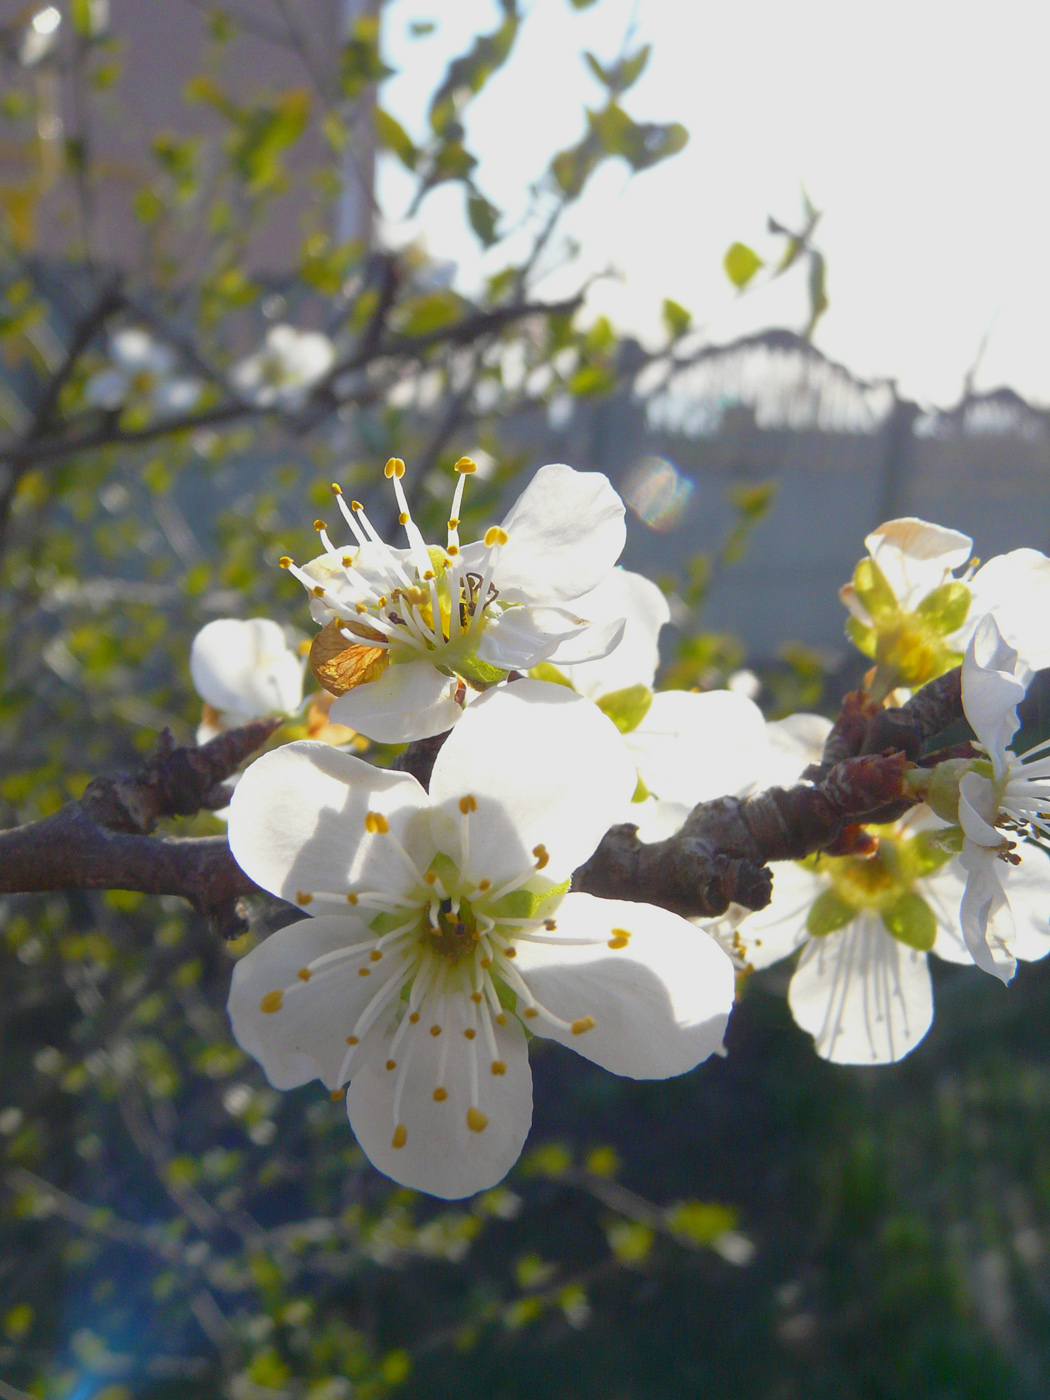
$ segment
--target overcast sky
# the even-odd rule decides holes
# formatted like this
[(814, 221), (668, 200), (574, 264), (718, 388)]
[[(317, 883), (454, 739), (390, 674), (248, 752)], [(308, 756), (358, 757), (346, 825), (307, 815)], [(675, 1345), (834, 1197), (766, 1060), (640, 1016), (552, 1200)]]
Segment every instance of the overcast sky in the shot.
[[(773, 259), (779, 247), (764, 231), (767, 213), (789, 223), (800, 219), (802, 183), (823, 215), (817, 242), (828, 258), (831, 307), (817, 331), (816, 344), (863, 377), (895, 376), (904, 392), (939, 405), (953, 402), (986, 334), (989, 338), (976, 382), (980, 388), (1006, 383), (1042, 404), (1050, 402), (1050, 266), (1047, 259), (1047, 55), (1050, 50), (1050, 7), (1041, 1), (880, 0), (878, 6), (841, 0), (752, 0), (746, 5), (687, 0), (604, 0), (578, 12), (565, 0), (533, 0), (515, 55), (469, 112), (470, 141), (482, 158), (477, 181), (495, 202), (514, 212), (553, 151), (579, 137), (584, 104), (599, 104), (602, 92), (579, 56), (588, 47), (603, 61), (615, 56), (633, 16), (637, 42), (652, 43), (650, 66), (623, 104), (637, 120), (681, 120), (692, 136), (684, 153), (629, 181), (621, 161), (602, 172), (569, 226), (582, 243), (584, 272), (615, 266), (624, 280), (597, 287), (591, 301), (625, 329), (652, 336), (665, 295), (684, 303), (717, 341), (771, 323), (801, 328), (807, 318), (804, 285), (792, 277), (738, 299), (721, 270), (725, 248), (739, 238)], [(400, 73), (386, 88), (384, 101), (419, 134), (426, 100), (450, 56), (498, 18), (493, 0), (395, 0), (388, 9), (386, 48)], [(431, 253), (457, 260), (464, 289), (477, 279), (481, 264), (464, 229), (461, 193), (443, 190), (424, 205), (422, 224)], [(389, 169), (384, 175), (384, 197), (396, 206), (407, 186)], [(411, 20), (437, 20), (432, 36), (410, 38)]]

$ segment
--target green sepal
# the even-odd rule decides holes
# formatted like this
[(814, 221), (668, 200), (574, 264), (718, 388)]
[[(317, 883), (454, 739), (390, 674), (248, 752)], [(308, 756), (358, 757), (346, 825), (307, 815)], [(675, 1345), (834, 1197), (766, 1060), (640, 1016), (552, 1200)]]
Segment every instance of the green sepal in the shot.
[(653, 692), (641, 683), (602, 695), (596, 702), (598, 706), (612, 721), (621, 733), (628, 733), (637, 728), (650, 709), (653, 699)]
[(639, 773), (635, 790), (631, 800), (634, 803), (639, 803), (644, 801), (651, 795)]
[(441, 579), (445, 573), (448, 561), (446, 551), (439, 546), (432, 545), (427, 547), (427, 552), (436, 578)]
[(957, 827), (946, 830), (921, 831), (915, 836), (910, 844), (908, 851), (915, 877), (919, 878), (928, 876), (944, 866), (956, 853), (942, 839)]
[(806, 931), (813, 937), (824, 937), (843, 927), (855, 918), (857, 910), (833, 889), (827, 889), (820, 894), (809, 909), (806, 919)]
[(498, 683), (506, 679), (508, 672), (482, 661), (476, 655), (456, 660), (455, 665), (455, 672), (474, 688), (484, 688)]
[(551, 662), (545, 661), (539, 663), (528, 671), (529, 678), (559, 685), (575, 690), (573, 683), (562, 671)]
[(537, 893), (524, 888), (512, 891), (489, 906), (489, 912), (497, 921), (501, 918), (544, 918), (543, 905), (552, 900), (559, 900), (569, 891), (571, 880), (567, 879), (559, 884), (551, 886), (541, 892)]
[(848, 637), (862, 654), (872, 659), (876, 657), (877, 635), (874, 629), (852, 615), (846, 621), (845, 630)]
[(892, 905), (881, 911), (881, 919), (888, 932), (897, 940), (907, 946), (922, 952), (931, 952), (936, 940), (937, 928), (935, 916), (926, 901), (916, 893), (907, 891)]
[(917, 612), (939, 635), (947, 635), (956, 631), (964, 624), (969, 611), (972, 592), (965, 583), (954, 580), (946, 583), (926, 595), (918, 605)]
[(858, 562), (854, 573), (853, 586), (860, 600), (869, 613), (876, 621), (881, 617), (888, 617), (898, 611), (898, 602), (892, 589), (873, 559), (869, 557)]

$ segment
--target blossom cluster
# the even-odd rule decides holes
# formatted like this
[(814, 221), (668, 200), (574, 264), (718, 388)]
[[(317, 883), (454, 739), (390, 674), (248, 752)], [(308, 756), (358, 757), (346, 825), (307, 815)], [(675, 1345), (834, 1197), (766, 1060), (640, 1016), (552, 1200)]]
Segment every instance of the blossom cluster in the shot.
[[(305, 588), (316, 635), (300, 645), (268, 619), (212, 621), (195, 639), (190, 670), (205, 704), (200, 740), (258, 714), (286, 716), (277, 744), (242, 774), (228, 810), (230, 849), (254, 882), (302, 912), (238, 960), (228, 1005), (235, 1036), (280, 1090), (318, 1079), (334, 1094), (345, 1091), (350, 1125), (372, 1163), (400, 1183), (447, 1198), (468, 1195), (499, 1182), (519, 1155), (531, 1122), (530, 1038), (556, 1039), (611, 1072), (643, 1079), (683, 1074), (723, 1047), (723, 1034), (739, 988), (751, 972), (798, 954), (787, 995), (794, 1018), (826, 1060), (888, 1064), (914, 1049), (933, 1021), (930, 955), (1010, 978), (1018, 960), (1050, 953), (1050, 746), (1015, 753), (1019, 705), (1036, 669), (1050, 662), (1050, 559), (1025, 549), (970, 569), (968, 538), (916, 519), (889, 521), (867, 538), (869, 553), (843, 591), (850, 637), (875, 663), (865, 683), (871, 705), (916, 688), (961, 662), (962, 704), (975, 738), (943, 760), (909, 767), (910, 810), (897, 820), (868, 828), (854, 850), (775, 865), (772, 903), (703, 923), (648, 903), (597, 898), (572, 890), (572, 878), (612, 826), (629, 821), (647, 842), (672, 835), (698, 802), (797, 783), (821, 754), (831, 721), (806, 714), (769, 724), (742, 684), (708, 692), (654, 689), (668, 602), (654, 583), (617, 565), (625, 540), (624, 506), (604, 475), (543, 466), (503, 519), (470, 543), (459, 537), (465, 490), (475, 464), (460, 458), (443, 544), (429, 544), (413, 519), (401, 460), (385, 465), (405, 544), (386, 544), (363, 506), (332, 487), (346, 542), (315, 521), (322, 552), (304, 563), (280, 562)], [(412, 775), (362, 758), (373, 745), (406, 744), (443, 737), (427, 789)], [(303, 702), (303, 652), (321, 691)]]

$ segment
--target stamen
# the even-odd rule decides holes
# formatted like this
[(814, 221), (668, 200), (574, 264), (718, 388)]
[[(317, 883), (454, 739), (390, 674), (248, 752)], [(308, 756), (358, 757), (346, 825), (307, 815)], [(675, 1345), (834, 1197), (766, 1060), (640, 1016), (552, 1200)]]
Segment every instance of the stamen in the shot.
[(403, 1124), (398, 1124), (395, 1129), (392, 1139), (392, 1148), (396, 1150), (403, 1148), (407, 1140), (407, 1130)]
[(260, 1003), (260, 1009), (263, 1013), (272, 1014), (280, 1010), (283, 1004), (283, 994), (281, 990), (275, 990), (263, 996)]
[(479, 1133), (483, 1131), (487, 1126), (489, 1121), (486, 1115), (472, 1105), (467, 1112), (466, 1118), (467, 1124), (471, 1131)]

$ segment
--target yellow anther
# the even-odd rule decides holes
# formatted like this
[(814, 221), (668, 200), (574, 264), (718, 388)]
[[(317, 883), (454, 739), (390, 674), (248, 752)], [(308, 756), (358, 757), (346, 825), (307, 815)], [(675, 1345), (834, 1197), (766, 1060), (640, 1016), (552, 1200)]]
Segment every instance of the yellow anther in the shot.
[(460, 520), (457, 518), (450, 518), (447, 523), (447, 528), (450, 530), (456, 530), (460, 524)]
[(491, 887), (491, 882), (488, 878), (484, 878), (478, 882), (478, 892), (487, 892)]
[(437, 877), (435, 872), (429, 870), (424, 877), (424, 881), (429, 885), (435, 885)]
[(621, 928), (613, 928), (611, 931), (612, 936), (608, 941), (608, 946), (613, 949), (622, 949), (628, 945), (631, 935), (629, 931)]
[(359, 512), (363, 510), (363, 506), (360, 502), (356, 500), (352, 500), (351, 505), (352, 511)]
[(346, 1038), (346, 1042), (348, 1046), (355, 1046), (359, 1043), (359, 1039), (356, 1035), (351, 1035)]
[(310, 904), (313, 899), (313, 894), (299, 890), (296, 894), (296, 902), (299, 906), (304, 907)]
[(556, 921), (552, 918), (544, 919), (544, 928), (549, 932), (555, 932), (557, 927)]
[(368, 609), (366, 605), (358, 602), (355, 606), (355, 612), (360, 615), (367, 613)]
[(369, 955), (371, 962), (377, 962), (381, 960), (383, 956), (382, 952), (377, 949), (373, 949)]
[(506, 1063), (500, 1060), (494, 1060), (491, 1065), (491, 1073), (495, 1076), (502, 1076), (506, 1074)]
[(572, 1034), (577, 1035), (582, 1034), (594, 1028), (597, 1022), (590, 1015), (577, 1019), (572, 1022), (571, 1026)]
[(496, 545), (505, 545), (508, 540), (508, 535), (501, 527), (493, 526), (486, 531), (484, 538), (485, 545), (490, 547)]
[(407, 1140), (407, 1130), (403, 1124), (399, 1124), (395, 1129), (392, 1140), (392, 1146), (395, 1150), (403, 1148)]
[(263, 1013), (270, 1014), (274, 1013), (281, 1009), (283, 1002), (283, 992), (280, 990), (275, 990), (264, 995), (260, 1002), (260, 1009)]
[(505, 949), (504, 956), (510, 959), (516, 958), (517, 954), (517, 949), (514, 947), (509, 947)]
[(343, 1097), (343, 1089), (338, 1088), (330, 1091), (330, 1098), (332, 1102), (339, 1102)]
[(300, 657), (304, 657), (308, 656), (311, 650), (311, 642), (307, 639), (303, 639), (298, 645), (297, 651)]
[(327, 529), (326, 523), (323, 519), (317, 518), (314, 522), (314, 527), (317, 532)]
[(341, 559), (341, 566), (348, 568), (353, 566), (353, 557), (349, 555), (344, 555)]
[(470, 457), (463, 456), (454, 465), (454, 471), (464, 474), (471, 474), (477, 471), (477, 465)]
[(492, 965), (492, 959), (488, 956), (483, 956), (480, 960), (480, 967), (483, 969), (489, 969)]
[(431, 581), (436, 577), (435, 572), (431, 570), (426, 570), (423, 576), (425, 581)]
[(438, 1086), (433, 1092), (433, 1098), (435, 1102), (443, 1102), (447, 1100), (448, 1096), (447, 1090), (443, 1087)]
[(430, 1028), (430, 1036), (436, 1037), (440, 1035), (443, 1029), (438, 1025), (432, 1025)]
[(299, 970), (297, 974), (298, 978), (307, 983), (311, 978), (312, 974), (309, 968), (305, 967)]
[(283, 569), (289, 569), (293, 564), (293, 559), (288, 556), (283, 556), (278, 560), (279, 566)]
[(399, 512), (398, 519), (399, 524), (403, 525), (407, 524), (410, 518), (408, 512)]
[(540, 1014), (537, 1008), (533, 1006), (526, 1006), (523, 1011), (524, 1018), (531, 1019), (535, 1018)]
[(342, 495), (342, 490), (341, 486), (337, 483), (333, 482), (331, 485), (331, 489), (334, 494), (338, 496)]
[(321, 585), (316, 585), (311, 589), (311, 593), (316, 597), (321, 598), (325, 596), (325, 590)]
[(476, 1004), (480, 1004), (483, 999), (482, 993), (479, 991), (471, 992), (471, 1000)]
[(395, 477), (400, 478), (404, 476), (405, 472), (405, 464), (403, 460), (392, 456), (387, 462), (384, 469), (384, 473), (387, 478)]
[(392, 1059), (388, 1059), (385, 1063), (385, 1067), (387, 1071), (391, 1071), (397, 1068), (396, 1061)]
[(358, 973), (359, 977), (366, 977), (370, 976), (370, 969), (366, 967), (362, 967), (358, 969)]
[(542, 843), (533, 848), (532, 853), (536, 859), (536, 868), (541, 871), (549, 862), (549, 854), (545, 846)]
[(386, 607), (388, 600), (385, 595), (381, 595), (376, 602), (376, 606), (379, 608)]
[(409, 1016), (410, 1023), (415, 1024), (419, 1022), (420, 1016), (418, 1012), (412, 1012)]
[(473, 795), (467, 794), (459, 799), (459, 808), (462, 814), (466, 815), (477, 810), (477, 801)]
[(352, 907), (358, 904), (358, 895), (352, 892), (347, 894), (347, 901)]
[(476, 1031), (472, 1028), (467, 1028), (463, 1033), (465, 1038), (469, 1041), (473, 1041), (476, 1036)]
[(468, 1110), (466, 1117), (467, 1124), (470, 1130), (478, 1133), (482, 1132), (488, 1125), (488, 1119), (485, 1114), (475, 1107), (471, 1106)]
[(369, 811), (365, 817), (365, 827), (366, 831), (372, 834), (387, 834), (389, 831), (389, 823), (386, 817), (379, 812)]
[(448, 547), (447, 554), (452, 557), (458, 556), (459, 552), (460, 552), (458, 546), (454, 545)]

